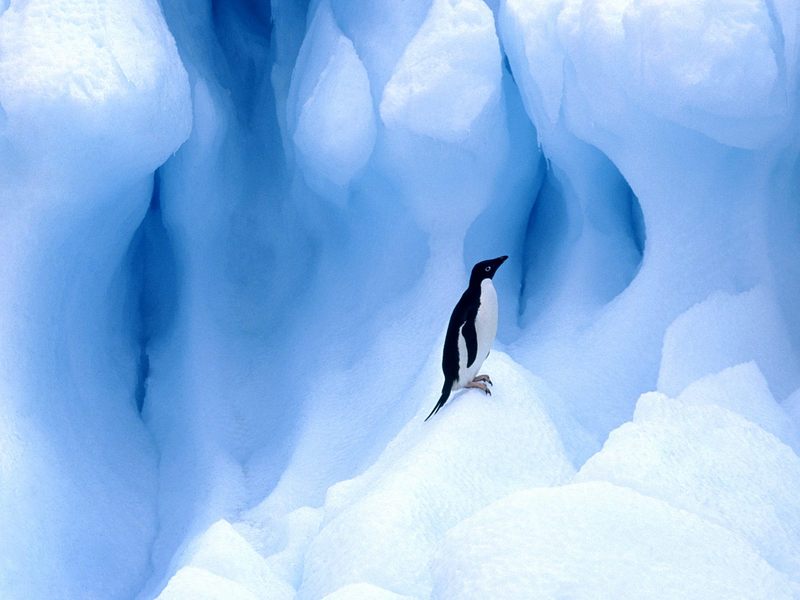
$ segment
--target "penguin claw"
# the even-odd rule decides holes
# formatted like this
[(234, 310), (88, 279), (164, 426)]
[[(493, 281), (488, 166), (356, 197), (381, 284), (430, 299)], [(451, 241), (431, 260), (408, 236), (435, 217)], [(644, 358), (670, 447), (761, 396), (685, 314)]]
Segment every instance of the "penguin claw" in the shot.
[(473, 380), (474, 383), (481, 382), (489, 383), (487, 384), (493, 386), (493, 383), (489, 375), (481, 374), (483, 375), (477, 375)]

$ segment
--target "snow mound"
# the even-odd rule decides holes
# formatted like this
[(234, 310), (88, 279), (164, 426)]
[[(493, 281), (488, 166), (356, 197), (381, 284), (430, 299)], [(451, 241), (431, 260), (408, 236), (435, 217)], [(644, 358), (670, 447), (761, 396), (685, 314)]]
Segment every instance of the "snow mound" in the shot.
[[(697, 131), (723, 143), (744, 147), (758, 147), (781, 133), (790, 115), (785, 97), (789, 82), (781, 69), (784, 57), (777, 58), (774, 51), (783, 37), (780, 21), (773, 21), (767, 3), (750, 0), (710, 0), (590, 2), (553, 0), (544, 3), (509, 0), (501, 4), (500, 22), (503, 41), (525, 94), (536, 112), (553, 124), (558, 120), (563, 97), (572, 100), (571, 116), (611, 131), (640, 126), (642, 116), (649, 115)], [(636, 125), (629, 117), (637, 113)]]
[(537, 390), (528, 375), (503, 353), (494, 351), (483, 367), (495, 379), (494, 394), (490, 398), (474, 389), (457, 395), (430, 421), (422, 422), (437, 398), (431, 397), (367, 472), (355, 479), (332, 487), (326, 502), (326, 515), (322, 530), (309, 546), (299, 598), (319, 598), (347, 584), (367, 582), (400, 594), (426, 598), (430, 592), (429, 562), (438, 543), (449, 528), (493, 501), (519, 489), (567, 482), (574, 472), (548, 416), (537, 398)]
[(310, 541), (319, 531), (322, 518), (322, 509), (305, 506), (294, 510), (276, 519), (275, 513), (258, 506), (244, 515), (244, 520), (237, 524), (237, 528), (258, 550), (262, 555), (267, 556), (266, 562), (271, 572), (295, 588), (299, 586), (302, 580), (304, 555)]
[(293, 84), (297, 90), (297, 122), (293, 140), (300, 155), (300, 165), (312, 186), (317, 178), (322, 178), (339, 186), (345, 186), (369, 159), (376, 137), (376, 125), (368, 75), (351, 42), (337, 27), (328, 0), (320, 2), (300, 54)]
[(664, 337), (661, 364), (658, 379), (658, 390), (675, 396), (688, 384), (704, 376), (738, 364), (754, 360), (779, 398), (784, 398), (800, 384), (796, 367), (796, 356), (790, 344), (780, 311), (763, 285), (739, 294), (717, 293), (683, 313), (669, 326)]
[(261, 555), (225, 520), (219, 520), (189, 545), (183, 556), (183, 565), (159, 596), (161, 600), (176, 598), (193, 598), (192, 593), (200, 593), (199, 598), (224, 598), (228, 592), (235, 597), (243, 597), (274, 600), (294, 598), (294, 591), (292, 587), (278, 578), (270, 569)]
[(687, 126), (701, 128), (702, 121), (697, 114), (753, 118), (771, 116), (778, 106), (773, 97), (778, 80), (778, 67), (772, 45), (777, 35), (766, 3), (749, 0), (683, 0), (667, 3), (650, 0), (630, 4), (621, 19), (625, 29), (625, 46), (631, 58), (629, 65), (632, 81), (642, 103), (649, 103), (654, 110)]
[(800, 463), (800, 459), (790, 448), (755, 424), (732, 412), (713, 404), (699, 403), (695, 399), (698, 392), (711, 386), (707, 380), (690, 394), (690, 400), (673, 400), (660, 393), (648, 393), (639, 398), (633, 422), (625, 424), (612, 432), (602, 450), (587, 461), (576, 477), (577, 482), (603, 480), (629, 487), (649, 496), (661, 499), (673, 506), (693, 512), (742, 536), (773, 566), (800, 580)]
[(434, 0), (426, 19), (403, 53), (391, 78), (384, 89), (380, 107), (380, 114), (385, 124), (392, 128), (406, 128), (412, 132), (448, 142), (462, 141), (469, 135), (472, 124), (490, 103), (499, 98), (501, 77), (501, 58), (492, 12), (481, 0)]
[(353, 584), (345, 586), (334, 592), (325, 596), (322, 600), (414, 600), (409, 596), (397, 594), (370, 584), (362, 583), (358, 584)]
[[(11, 5), (0, 17), (0, 103), (5, 111), (11, 136), (32, 155), (56, 147), (61, 160), (70, 161), (93, 150), (107, 161), (111, 156), (130, 170), (143, 173), (155, 169), (187, 138), (191, 125), (191, 104), (187, 76), (157, 2), (150, 0), (83, 2), (73, 0), (33, 1)], [(85, 145), (76, 154), (72, 144), (82, 139)], [(86, 140), (95, 140), (96, 146), (85, 147)]]
[(719, 373), (706, 376), (692, 383), (683, 390), (676, 400), (691, 405), (703, 405), (714, 404), (741, 415), (774, 435), (797, 452), (800, 450), (800, 438), (797, 427), (792, 421), (784, 408), (776, 402), (769, 389), (767, 382), (755, 362), (750, 362), (725, 369)]
[(629, 489), (602, 482), (520, 491), (487, 507), (448, 532), (432, 566), (434, 581), (432, 599), (528, 598), (613, 599), (619, 600), (649, 598), (772, 600), (793, 598), (791, 584), (784, 575), (774, 570), (736, 535), (695, 515)]
[(167, 586), (158, 597), (158, 600), (259, 600), (259, 597), (243, 585), (200, 568), (190, 566), (182, 568), (171, 578)]

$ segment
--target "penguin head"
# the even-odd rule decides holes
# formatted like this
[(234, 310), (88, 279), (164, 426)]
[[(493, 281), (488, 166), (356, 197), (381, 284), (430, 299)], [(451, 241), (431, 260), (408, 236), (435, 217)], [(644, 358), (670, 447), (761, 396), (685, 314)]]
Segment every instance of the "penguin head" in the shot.
[(503, 256), (496, 258), (479, 262), (473, 267), (470, 278), (470, 285), (479, 285), (485, 279), (492, 279), (499, 268), (508, 257), (509, 256)]

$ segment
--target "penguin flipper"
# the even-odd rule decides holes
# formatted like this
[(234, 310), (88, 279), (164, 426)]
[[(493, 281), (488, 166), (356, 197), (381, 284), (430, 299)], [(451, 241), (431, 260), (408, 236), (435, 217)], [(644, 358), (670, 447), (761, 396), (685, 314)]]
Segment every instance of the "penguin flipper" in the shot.
[(453, 381), (445, 381), (442, 391), (442, 393), (437, 403), (429, 415), (426, 417), (425, 422), (426, 422), (435, 414), (436, 414), (447, 401), (450, 395), (452, 388)]
[(467, 318), (461, 330), (462, 335), (465, 341), (467, 352), (467, 367), (471, 367), (476, 360), (478, 347), (476, 327), (474, 317), (470, 318)]

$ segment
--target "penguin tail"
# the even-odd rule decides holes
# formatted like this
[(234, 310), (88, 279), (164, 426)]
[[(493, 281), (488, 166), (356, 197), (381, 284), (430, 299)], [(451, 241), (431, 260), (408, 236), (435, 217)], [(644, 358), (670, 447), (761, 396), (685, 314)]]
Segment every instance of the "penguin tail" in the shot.
[(452, 387), (452, 382), (446, 380), (442, 390), (442, 393), (437, 403), (429, 415), (426, 417), (425, 422), (427, 422), (432, 416), (436, 414), (447, 401), (450, 395)]

